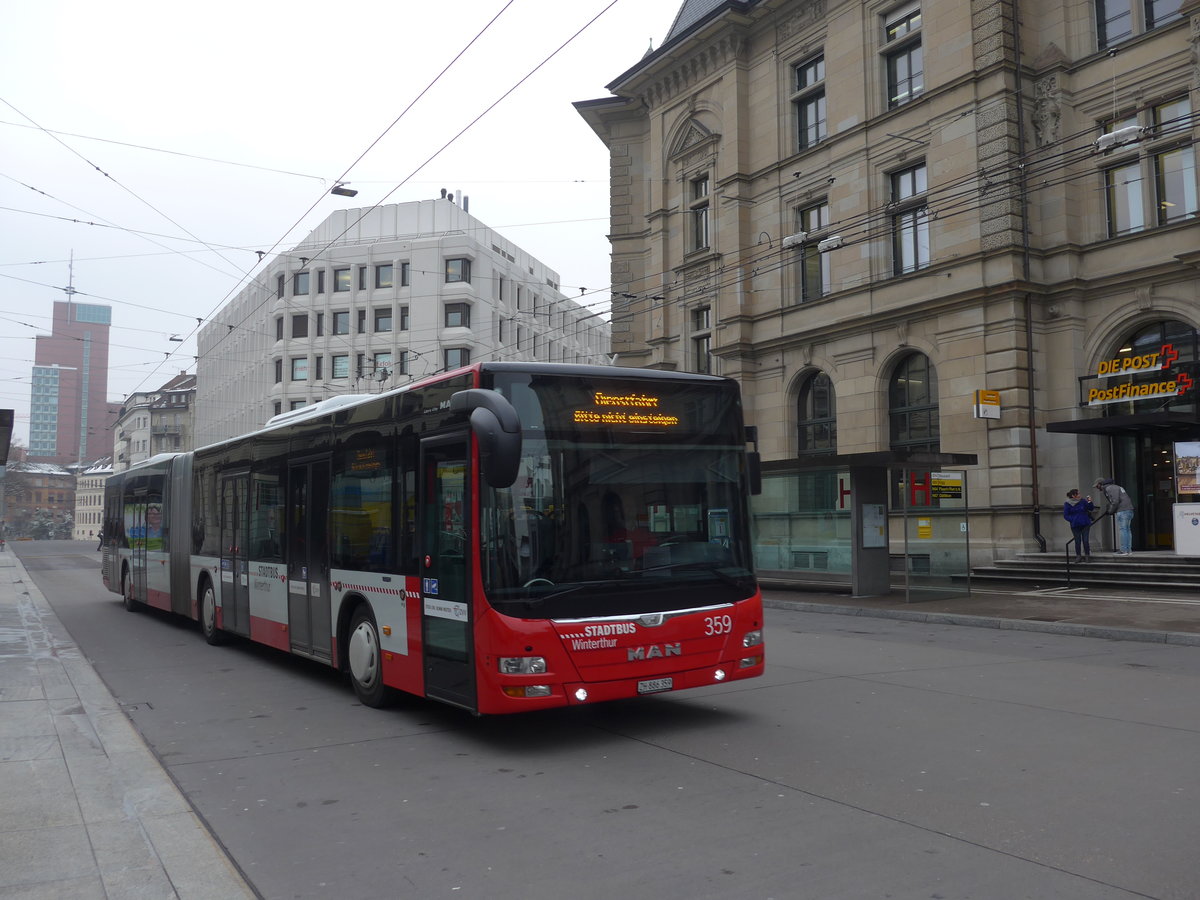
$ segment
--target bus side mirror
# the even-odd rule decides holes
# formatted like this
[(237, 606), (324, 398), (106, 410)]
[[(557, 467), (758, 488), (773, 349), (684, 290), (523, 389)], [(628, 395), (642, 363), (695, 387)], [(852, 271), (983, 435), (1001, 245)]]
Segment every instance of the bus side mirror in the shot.
[(493, 488), (510, 487), (516, 479), (521, 457), (522, 437), (519, 417), (509, 401), (496, 391), (481, 389), (469, 389), (453, 393), (450, 402), (451, 410), (470, 413), (469, 420), (479, 445), (481, 466), (485, 481)]
[(762, 492), (762, 475), (761, 456), (759, 452), (755, 451), (751, 451), (747, 453), (747, 470), (749, 486), (749, 491), (751, 495), (760, 495)]

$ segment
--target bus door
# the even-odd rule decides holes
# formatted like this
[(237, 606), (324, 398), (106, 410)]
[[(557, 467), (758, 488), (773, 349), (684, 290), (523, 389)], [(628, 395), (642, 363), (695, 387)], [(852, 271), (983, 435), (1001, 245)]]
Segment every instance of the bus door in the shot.
[(249, 475), (246, 471), (238, 474), (223, 476), (221, 482), (221, 608), (223, 629), (245, 636), (250, 634), (248, 560), (249, 539), (248, 490)]
[(293, 651), (327, 660), (331, 659), (332, 635), (330, 608), (329, 560), (327, 543), (330, 478), (330, 462), (322, 459), (292, 464), (289, 468), (286, 539), (288, 543), (288, 605), (290, 646)]
[(468, 593), (467, 563), (469, 543), (468, 446), (466, 435), (423, 441), (421, 451), (421, 538), (420, 561), (425, 688), (427, 696), (471, 709), (476, 708), (471, 599)]
[(132, 497), (126, 494), (125, 511), (125, 526), (130, 552), (130, 576), (133, 596), (137, 602), (144, 603), (148, 598), (147, 528), (146, 513), (148, 502), (148, 493), (146, 488), (134, 490)]

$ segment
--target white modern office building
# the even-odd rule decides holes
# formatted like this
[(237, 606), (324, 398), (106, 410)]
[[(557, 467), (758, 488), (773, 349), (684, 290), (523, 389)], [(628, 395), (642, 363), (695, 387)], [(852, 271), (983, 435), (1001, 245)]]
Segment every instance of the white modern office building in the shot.
[(610, 344), (609, 323), (595, 310), (562, 295), (557, 273), (470, 215), (453, 197), (335, 212), (291, 250), (268, 261), (257, 278), (224, 307), (198, 334), (197, 447), (258, 429), (272, 416), (338, 395), (381, 392), (414, 380), (482, 360), (506, 359), (598, 364), (607, 362)]

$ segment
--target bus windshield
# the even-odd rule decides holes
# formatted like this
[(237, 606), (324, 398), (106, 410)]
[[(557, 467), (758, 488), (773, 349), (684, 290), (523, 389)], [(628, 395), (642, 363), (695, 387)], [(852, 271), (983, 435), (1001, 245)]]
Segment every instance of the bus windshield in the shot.
[(523, 431), (522, 464), (512, 488), (482, 490), (480, 540), (483, 582), (489, 602), (500, 612), (529, 619), (618, 616), (731, 603), (754, 595), (747, 530), (743, 433), (737, 387), (720, 379), (690, 381), (571, 378), (497, 372), (495, 389), (506, 395), (520, 413)]

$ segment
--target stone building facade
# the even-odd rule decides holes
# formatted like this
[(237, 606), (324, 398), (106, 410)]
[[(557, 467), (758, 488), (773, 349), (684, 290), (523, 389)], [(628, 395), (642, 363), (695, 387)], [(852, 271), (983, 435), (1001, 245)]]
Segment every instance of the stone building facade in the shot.
[[(687, 1), (663, 44), (607, 86), (612, 95), (575, 106), (610, 150), (613, 341), (619, 364), (716, 372), (738, 379), (767, 464), (827, 455), (924, 450), (975, 454), (979, 463), (967, 469), (972, 562), (1060, 545), (1070, 535), (1060, 517), (1065, 490), (1113, 474), (1137, 496), (1135, 549), (1171, 549), (1171, 504), (1200, 499), (1175, 477), (1179, 444), (1200, 440), (1195, 390), (1185, 390), (1196, 369), (1200, 320), (1200, 211), (1195, 154), (1200, 81), (1200, 2), (899, 2), (895, 0)], [(1178, 355), (1171, 370), (1106, 366), (1106, 361), (1146, 357), (1169, 344)], [(1174, 380), (1171, 395), (1127, 389), (1120, 402), (1092, 389)], [(897, 476), (913, 485), (927, 472)]]

